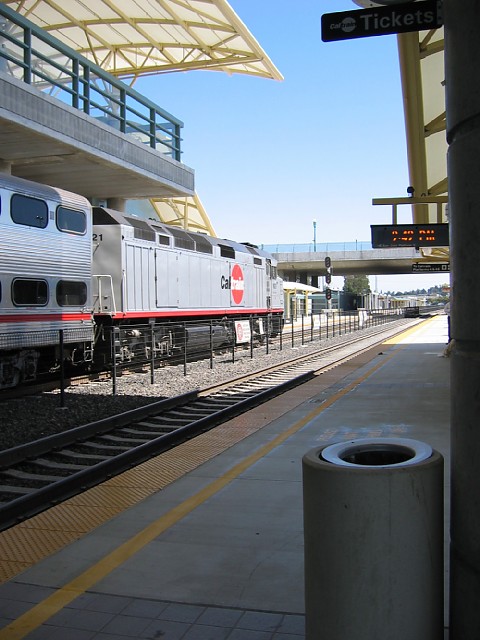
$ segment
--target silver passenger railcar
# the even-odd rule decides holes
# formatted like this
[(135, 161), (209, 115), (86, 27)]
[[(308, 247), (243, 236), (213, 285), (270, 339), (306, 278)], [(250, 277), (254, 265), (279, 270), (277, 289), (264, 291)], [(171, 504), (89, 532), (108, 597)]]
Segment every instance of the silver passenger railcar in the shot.
[[(47, 369), (53, 368), (63, 359), (79, 362), (90, 359), (93, 333), (91, 290), (91, 206), (85, 198), (62, 190), (45, 186), (4, 174), (0, 175), (0, 388), (12, 387), (24, 380), (34, 379), (40, 363)], [(64, 353), (59, 352), (60, 329), (63, 335)]]

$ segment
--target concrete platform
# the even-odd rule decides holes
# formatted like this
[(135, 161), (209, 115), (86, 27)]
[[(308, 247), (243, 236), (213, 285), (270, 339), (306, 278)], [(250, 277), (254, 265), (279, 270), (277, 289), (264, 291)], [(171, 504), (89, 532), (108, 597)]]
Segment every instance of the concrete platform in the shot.
[[(30, 640), (123, 640), (134, 638), (161, 638), (165, 640), (304, 640), (302, 456), (315, 446), (363, 437), (408, 437), (426, 442), (445, 456), (446, 486), (449, 466), (449, 361), (443, 354), (447, 340), (447, 317), (438, 315), (377, 348), (359, 362), (352, 361), (326, 386), (327, 374), (251, 412), (249, 416), (267, 424), (263, 428), (69, 546), (0, 586), (0, 640), (26, 638)], [(231, 429), (244, 417), (230, 421)], [(268, 422), (268, 415), (281, 415)]]

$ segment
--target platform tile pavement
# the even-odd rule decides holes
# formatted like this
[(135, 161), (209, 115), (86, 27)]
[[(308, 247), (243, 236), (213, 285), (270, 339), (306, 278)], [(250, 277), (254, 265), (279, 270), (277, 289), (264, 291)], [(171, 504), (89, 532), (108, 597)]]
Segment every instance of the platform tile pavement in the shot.
[[(26, 640), (130, 640), (134, 639), (157, 640), (304, 640), (304, 615), (265, 612), (178, 603), (87, 592), (26, 636)], [(32, 585), (31, 590), (22, 584), (21, 591), (15, 583), (8, 583), (0, 587), (0, 626), (4, 626), (31, 608), (32, 604), (48, 597), (53, 590)]]
[[(28, 635), (26, 640), (130, 640), (134, 638), (141, 640), (305, 640), (304, 615), (263, 612), (177, 603), (92, 593), (88, 592), (74, 601), (71, 606), (64, 609), (45, 624)], [(4, 626), (30, 608), (33, 602), (41, 601), (50, 594), (52, 590), (32, 585), (30, 592), (23, 586), (21, 592), (22, 601), (17, 599), (16, 584), (2, 585), (0, 603), (0, 625)], [(444, 640), (449, 640), (449, 631), (445, 629)]]

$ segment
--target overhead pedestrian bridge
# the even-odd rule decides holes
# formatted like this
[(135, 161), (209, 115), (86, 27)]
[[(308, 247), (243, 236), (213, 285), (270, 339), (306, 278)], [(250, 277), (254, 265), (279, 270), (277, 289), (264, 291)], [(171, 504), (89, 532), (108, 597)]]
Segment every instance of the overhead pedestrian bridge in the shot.
[(371, 243), (367, 241), (357, 241), (342, 243), (334, 243), (282, 245), (262, 245), (262, 248), (272, 253), (278, 261), (278, 269), (282, 277), (291, 281), (307, 283), (307, 279), (326, 275), (325, 258), (330, 257), (334, 275), (342, 276), (357, 275), (380, 275), (409, 274), (421, 271), (435, 270), (448, 273), (449, 269), (447, 248), (442, 261), (437, 248), (434, 256), (426, 256), (427, 249), (420, 250), (413, 247), (407, 247), (388, 249), (373, 249)]
[(161, 195), (168, 197), (194, 193), (194, 171), (181, 163), (180, 133), (183, 123), (123, 83), (3, 4), (0, 4), (0, 19), (2, 27), (0, 55), (0, 143), (3, 169), (17, 176), (73, 191), (90, 198), (135, 198)]

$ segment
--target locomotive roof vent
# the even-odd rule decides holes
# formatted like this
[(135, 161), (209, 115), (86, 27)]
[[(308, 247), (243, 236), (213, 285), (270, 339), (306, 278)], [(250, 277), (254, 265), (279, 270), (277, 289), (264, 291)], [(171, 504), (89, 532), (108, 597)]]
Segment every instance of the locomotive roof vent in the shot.
[(130, 224), (121, 213), (115, 210), (107, 208), (101, 207), (93, 207), (93, 225), (99, 225)]
[(213, 254), (213, 248), (212, 244), (208, 238), (199, 234), (189, 234), (191, 238), (195, 241), (196, 251), (208, 254)]
[(174, 242), (176, 247), (194, 251), (195, 249), (195, 243), (193, 239), (184, 231), (176, 228), (171, 228), (170, 230), (175, 239)]
[(152, 223), (151, 225), (153, 229), (157, 232), (164, 235), (170, 234), (171, 236), (171, 229), (167, 226), (162, 226), (157, 223)]
[(257, 246), (250, 243), (242, 243), (248, 250), (251, 253), (255, 255), (259, 255), (259, 252), (257, 251), (258, 247)]

